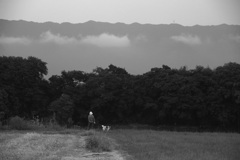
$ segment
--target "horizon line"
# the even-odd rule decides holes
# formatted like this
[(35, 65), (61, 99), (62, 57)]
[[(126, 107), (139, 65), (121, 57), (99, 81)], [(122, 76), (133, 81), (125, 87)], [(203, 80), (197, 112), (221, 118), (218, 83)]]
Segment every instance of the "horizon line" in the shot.
[(98, 23), (116, 24), (133, 25), (155, 25), (153, 26), (162, 25), (177, 25), (185, 27), (203, 26), (219, 26), (223, 25), (236, 26), (240, 26), (240, 24), (228, 24), (224, 23), (212, 25), (202, 25), (198, 24), (192, 25), (184, 25), (177, 23), (174, 22), (172, 23), (167, 24), (163, 23), (156, 24), (150, 23), (143, 23), (135, 22), (131, 23), (119, 22), (106, 22), (102, 21), (88, 20), (89, 21), (75, 23), (71, 22), (62, 22), (48, 21), (40, 22), (28, 20), (20, 19), (16, 20), (16, 19), (9, 20), (11, 19), (4, 19), (0, 18), (0, 20), (11, 21), (22, 21), (36, 23), (47, 23), (64, 24), (68, 23), (71, 24), (77, 24), (92, 23), (90, 22), (95, 23), (93, 22)]

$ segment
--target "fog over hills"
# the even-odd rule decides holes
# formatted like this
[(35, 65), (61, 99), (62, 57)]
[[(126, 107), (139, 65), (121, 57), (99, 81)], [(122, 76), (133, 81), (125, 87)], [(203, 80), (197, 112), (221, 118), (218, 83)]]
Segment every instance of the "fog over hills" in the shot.
[(178, 24), (162, 24), (156, 25), (132, 23), (134, 24), (115, 23), (115, 24), (91, 21), (84, 23), (73, 24), (69, 23), (62, 23), (60, 24), (51, 22), (41, 23), (22, 21), (18, 21), (0, 20), (0, 55), (11, 56), (23, 56), (21, 57), (33, 56), (37, 57), (48, 63), (49, 74), (48, 77), (54, 74), (60, 74), (62, 70), (78, 70), (90, 72), (98, 66), (104, 68), (111, 64), (124, 68), (131, 74), (142, 74), (149, 71), (154, 67), (160, 67), (164, 64), (172, 68), (179, 68), (182, 66), (186, 66), (190, 69), (198, 65), (214, 68), (229, 62), (235, 62), (240, 63), (240, 25), (229, 25), (225, 24), (214, 26), (182, 26)]

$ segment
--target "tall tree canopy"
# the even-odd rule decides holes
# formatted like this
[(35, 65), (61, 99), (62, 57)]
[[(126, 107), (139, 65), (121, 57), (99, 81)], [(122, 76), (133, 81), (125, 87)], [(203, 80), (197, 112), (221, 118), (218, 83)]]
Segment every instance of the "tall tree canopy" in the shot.
[(153, 68), (149, 71), (141, 75), (131, 75), (124, 69), (111, 64), (106, 68), (97, 67), (90, 73), (86, 73), (82, 71), (62, 71), (61, 75), (53, 75), (46, 81), (43, 76), (47, 74), (46, 63), (35, 57), (28, 57), (27, 59), (20, 57), (8, 57), (2, 56), (0, 59), (0, 112), (3, 112), (10, 116), (18, 115), (28, 117), (35, 115), (46, 116), (50, 116), (55, 112), (59, 123), (64, 124), (68, 118), (72, 118), (75, 124), (83, 125), (87, 123), (87, 116), (89, 111), (93, 111), (96, 119), (99, 123), (108, 124), (127, 124), (136, 123), (156, 125), (173, 125), (210, 126), (240, 129), (240, 65), (236, 63), (231, 62), (213, 69), (198, 66), (194, 69), (188, 70), (186, 66), (179, 69), (173, 69), (166, 65), (159, 68)]
[(0, 82), (1, 94), (0, 94), (2, 101), (0, 109), (10, 115), (20, 115), (29, 117), (35, 111), (39, 111), (43, 109), (40, 107), (45, 105), (48, 98), (46, 90), (48, 89), (48, 82), (42, 77), (47, 74), (47, 70), (46, 63), (37, 58), (33, 57), (29, 57), (25, 59), (21, 57), (8, 57), (4, 56), (0, 58)]

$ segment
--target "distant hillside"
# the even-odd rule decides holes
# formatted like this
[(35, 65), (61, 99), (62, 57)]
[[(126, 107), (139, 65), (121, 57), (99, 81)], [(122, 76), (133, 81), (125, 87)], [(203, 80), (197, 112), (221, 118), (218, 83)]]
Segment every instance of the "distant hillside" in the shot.
[(42, 33), (47, 31), (51, 31), (53, 33), (58, 33), (65, 36), (76, 36), (80, 34), (84, 36), (91, 34), (92, 35), (98, 35), (102, 33), (108, 33), (116, 35), (128, 35), (131, 37), (137, 36), (138, 34), (142, 34), (147, 36), (154, 40), (175, 35), (178, 34), (185, 33), (197, 35), (204, 37), (210, 36), (216, 38), (230, 34), (240, 34), (240, 25), (228, 25), (224, 24), (215, 26), (201, 26), (197, 25), (193, 26), (184, 26), (177, 24), (161, 24), (157, 25), (133, 23), (134, 24), (115, 23), (115, 24), (110, 23), (90, 21), (83, 23), (74, 24), (68, 23), (63, 23), (59, 24), (59, 23), (48, 22), (42, 23), (23, 21), (24, 20), (14, 21), (4, 20), (0, 19), (0, 34), (7, 36), (21, 36), (38, 37)]
[(161, 66), (164, 64), (174, 68), (185, 66), (189, 68), (195, 68), (197, 65), (208, 66), (212, 68), (223, 65), (229, 62), (235, 62), (240, 63), (240, 25), (229, 25), (225, 24), (214, 26), (184, 26), (177, 24), (161, 24), (157, 25), (132, 23), (134, 24), (115, 23), (115, 24), (91, 21), (84, 23), (73, 24), (69, 23), (62, 23), (60, 24), (51, 22), (41, 23), (23, 21), (23, 20), (18, 21), (0, 20), (0, 55), (13, 56), (34, 56), (39, 58), (48, 63), (49, 74), (59, 74), (63, 70), (80, 70), (89, 72), (97, 66), (107, 67), (110, 63), (124, 68), (133, 74), (141, 74), (148, 71), (152, 68)]

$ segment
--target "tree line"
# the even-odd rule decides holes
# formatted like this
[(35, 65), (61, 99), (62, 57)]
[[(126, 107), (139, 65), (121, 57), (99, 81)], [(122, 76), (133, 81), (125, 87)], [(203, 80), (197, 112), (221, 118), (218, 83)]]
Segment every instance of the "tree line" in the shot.
[(187, 67), (182, 67), (178, 69), (174, 69), (164, 64), (161, 68), (153, 68), (149, 71), (141, 75), (131, 75), (123, 68), (118, 67), (111, 64), (106, 68), (97, 67), (90, 73), (75, 70), (71, 71), (62, 71), (60, 75), (54, 75), (47, 79), (43, 78), (47, 73), (46, 63), (35, 57), (21, 58), (23, 57), (12, 57), (0, 56), (0, 112), (3, 114), (2, 119), (6, 119), (17, 115), (29, 119), (36, 115), (43, 118), (48, 118), (55, 115), (58, 124), (65, 125), (70, 117), (76, 125), (86, 125), (88, 112), (92, 110), (98, 123), (111, 125), (118, 124), (124, 125), (130, 124), (170, 125), (181, 126), (194, 126), (199, 127), (204, 126), (229, 128), (238, 130), (240, 127), (240, 64), (230, 62), (216, 68), (212, 69), (208, 67), (198, 66), (194, 69), (187, 69)]

